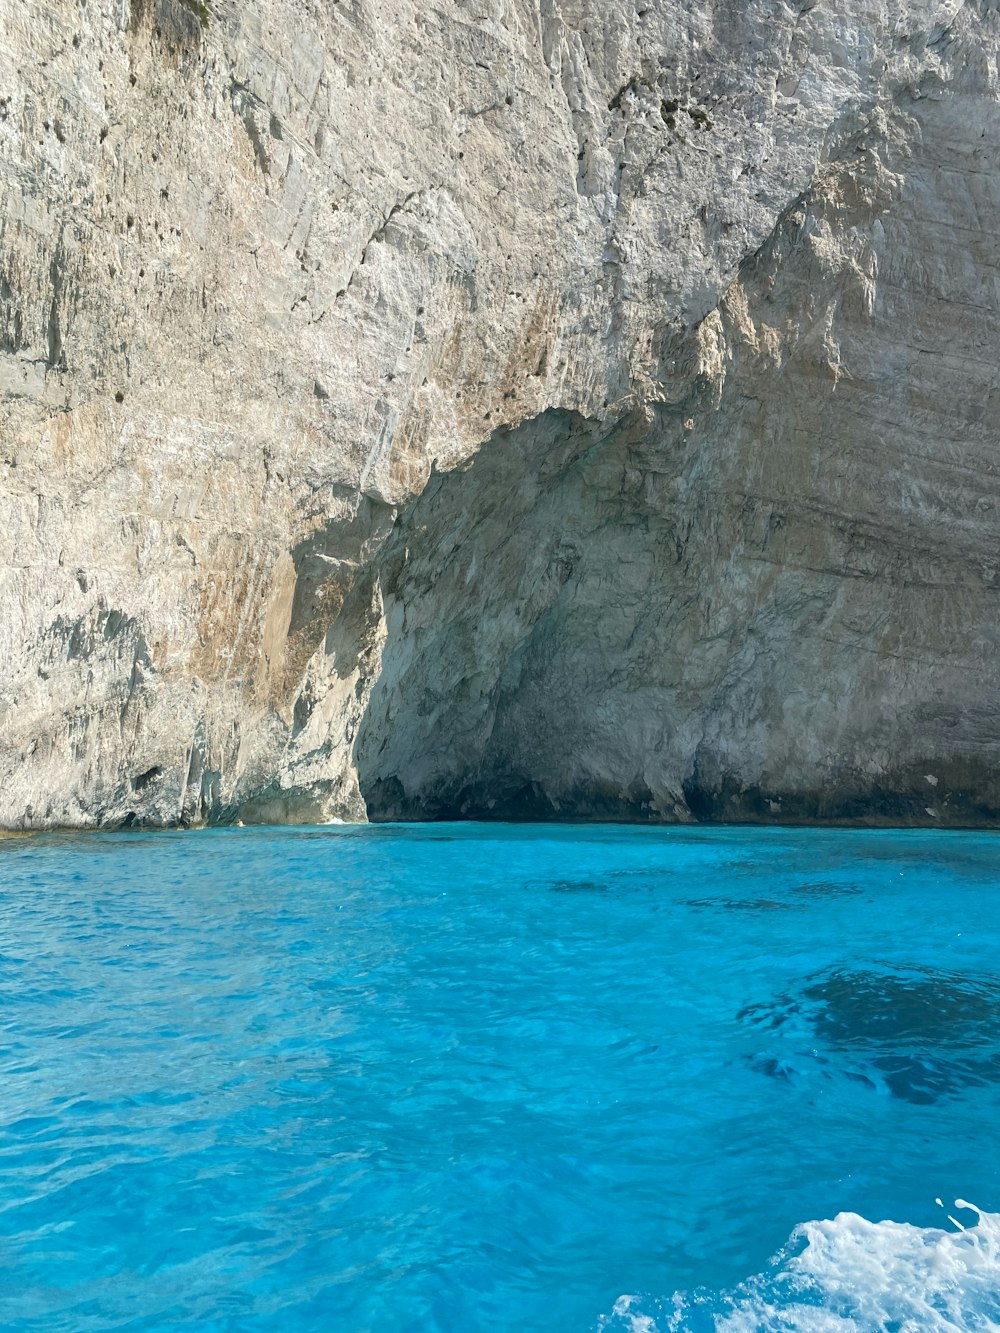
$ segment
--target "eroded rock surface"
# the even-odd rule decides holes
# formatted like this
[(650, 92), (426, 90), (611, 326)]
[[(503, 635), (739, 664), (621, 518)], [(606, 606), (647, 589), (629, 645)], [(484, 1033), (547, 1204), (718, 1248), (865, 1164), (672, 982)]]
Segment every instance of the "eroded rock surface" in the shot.
[(619, 0), (252, 0), (0, 1), (0, 826), (485, 815), (990, 822), (1000, 820), (1000, 550), (999, 13), (988, 0), (630, 3)]

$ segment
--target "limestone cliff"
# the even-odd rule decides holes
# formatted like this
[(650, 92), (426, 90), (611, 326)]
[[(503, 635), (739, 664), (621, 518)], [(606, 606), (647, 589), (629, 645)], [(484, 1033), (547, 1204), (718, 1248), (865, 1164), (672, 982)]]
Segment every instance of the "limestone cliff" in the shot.
[(1000, 15), (993, 0), (440, 0), (0, 0), (0, 827), (491, 814), (1000, 822), (1000, 218)]

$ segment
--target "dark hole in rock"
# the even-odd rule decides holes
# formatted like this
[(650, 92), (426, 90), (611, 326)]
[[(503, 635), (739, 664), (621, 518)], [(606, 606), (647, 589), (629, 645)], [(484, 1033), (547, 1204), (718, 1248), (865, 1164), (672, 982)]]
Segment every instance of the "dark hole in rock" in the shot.
[(162, 767), (158, 765), (154, 765), (145, 771), (133, 777), (131, 783), (132, 787), (135, 792), (141, 792), (152, 782), (162, 774)]

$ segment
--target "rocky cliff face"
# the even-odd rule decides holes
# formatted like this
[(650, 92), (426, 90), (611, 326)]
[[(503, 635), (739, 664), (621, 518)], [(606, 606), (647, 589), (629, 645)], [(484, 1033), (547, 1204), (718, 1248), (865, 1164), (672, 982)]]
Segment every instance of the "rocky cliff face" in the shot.
[(1000, 271), (998, 267), (1000, 16), (992, 0), (745, 0), (445, 0), (433, 7), (402, 0), (0, 0), (0, 827), (493, 814), (984, 822), (1000, 820)]

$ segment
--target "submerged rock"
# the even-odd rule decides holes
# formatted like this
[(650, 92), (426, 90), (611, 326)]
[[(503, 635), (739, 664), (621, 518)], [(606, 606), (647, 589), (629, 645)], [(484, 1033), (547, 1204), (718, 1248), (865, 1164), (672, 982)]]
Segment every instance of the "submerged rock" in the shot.
[(791, 1083), (801, 1070), (818, 1070), (824, 1077), (844, 1077), (870, 1085), (872, 1089), (921, 1106), (958, 1095), (970, 1086), (987, 1086), (1000, 1082), (1000, 977), (981, 976), (973, 981), (959, 974), (927, 968), (894, 969), (860, 971), (833, 968), (768, 1001), (746, 1007), (737, 1017), (755, 1030), (778, 1035), (795, 1049), (792, 1060), (767, 1053), (750, 1058), (751, 1069)]
[(111, 6), (0, 0), (0, 534), (0, 825), (10, 828), (444, 816), (994, 823), (1000, 818), (1000, 672), (997, 363), (1000, 353), (995, 253), (1000, 15), (991, 5), (928, 0), (640, 8), (613, 0), (449, 0), (431, 9), (405, 0), (127, 1)]

